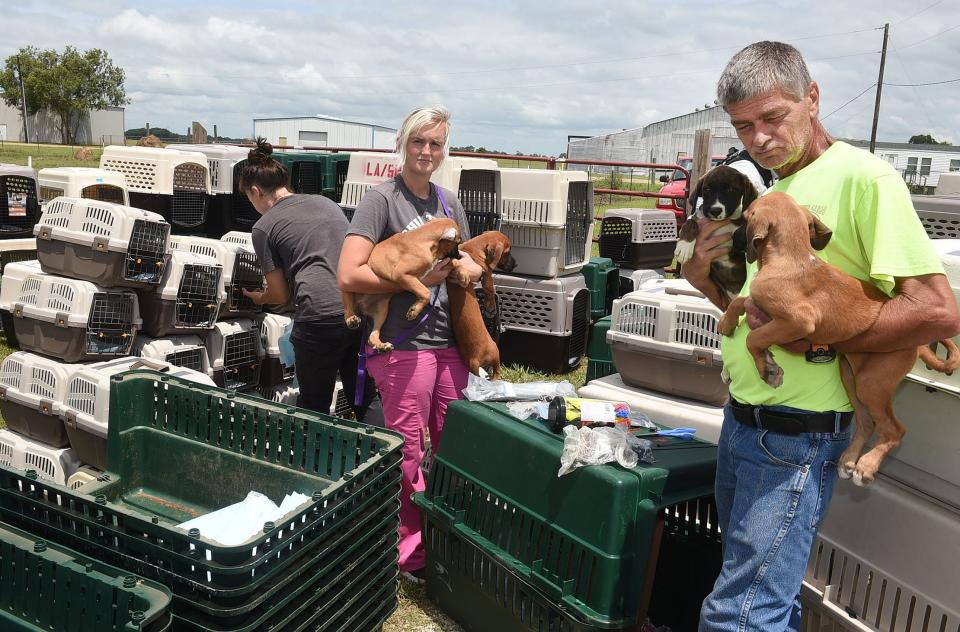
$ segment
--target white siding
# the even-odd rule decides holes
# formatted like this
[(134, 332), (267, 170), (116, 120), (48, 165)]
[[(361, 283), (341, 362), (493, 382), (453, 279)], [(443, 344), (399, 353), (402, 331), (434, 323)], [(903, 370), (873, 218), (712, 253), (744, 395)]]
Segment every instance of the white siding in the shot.
[[(124, 140), (124, 108), (117, 107), (92, 112), (82, 120), (77, 131), (76, 140), (78, 144), (123, 144)], [(60, 143), (62, 139), (58, 127), (58, 118), (42, 110), (33, 116), (27, 116), (31, 142)], [(0, 124), (7, 124), (7, 139), (13, 141), (24, 141), (23, 126), (19, 110), (0, 102)]]
[[(327, 119), (318, 117), (304, 117), (289, 119), (264, 119), (254, 120), (254, 136), (264, 136), (272, 144), (278, 144), (281, 137), (285, 138), (288, 145), (307, 146), (352, 147), (364, 148), (383, 147), (383, 143), (375, 144), (378, 136), (387, 135), (391, 140), (385, 147), (392, 147), (395, 131), (372, 125)], [(325, 133), (327, 142), (308, 140), (312, 137), (316, 138)]]

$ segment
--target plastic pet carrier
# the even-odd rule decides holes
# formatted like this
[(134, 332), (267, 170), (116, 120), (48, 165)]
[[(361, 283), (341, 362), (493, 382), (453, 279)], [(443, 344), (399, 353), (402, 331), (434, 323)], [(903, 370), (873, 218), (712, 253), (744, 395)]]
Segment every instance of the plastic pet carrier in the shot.
[(686, 399), (625, 384), (620, 374), (613, 373), (606, 376), (595, 378), (588, 377), (588, 383), (579, 389), (579, 396), (589, 398), (626, 402), (632, 411), (638, 411), (645, 414), (656, 423), (678, 427), (696, 428), (696, 436), (706, 441), (718, 443), (723, 420), (723, 407), (689, 399)]
[(626, 469), (612, 464), (580, 468), (571, 474), (557, 477), (564, 438), (536, 420), (516, 420), (504, 405), (460, 401), (451, 403), (447, 413), (442, 449), (435, 455), (424, 492), (414, 494), (414, 500), (423, 510), (427, 594), (468, 631), (551, 631), (634, 630), (641, 613), (675, 630), (695, 629), (701, 602), (711, 589), (719, 569), (720, 556), (715, 509), (712, 502), (717, 446), (695, 439), (670, 438), (654, 442), (655, 464)]
[(142, 324), (137, 297), (133, 291), (118, 288), (106, 289), (87, 281), (50, 275), (37, 270), (32, 261), (7, 265), (0, 288), (0, 307), (11, 313), (16, 340), (20, 348), (60, 359), (66, 362), (93, 361), (128, 354), (135, 336)]
[(244, 295), (243, 290), (261, 290), (265, 285), (259, 262), (253, 248), (230, 242), (199, 237), (175, 236), (170, 241), (172, 250), (181, 250), (213, 258), (221, 264), (223, 271), (223, 283), (226, 296), (226, 300), (219, 313), (219, 318), (227, 318), (242, 315), (253, 315), (262, 312), (263, 308)]
[(179, 144), (169, 147), (177, 150), (201, 153), (206, 157), (210, 176), (210, 187), (212, 195), (209, 199), (209, 218), (206, 233), (209, 237), (218, 238), (225, 232), (235, 230), (250, 230), (260, 216), (245, 194), (240, 191), (240, 179), (249, 154), (250, 148), (224, 144)]
[(663, 274), (655, 270), (635, 270), (627, 268), (619, 268), (619, 291), (616, 298), (620, 298), (629, 293), (638, 290), (642, 285), (648, 281), (664, 278)]
[[(147, 371), (134, 371), (112, 376), (110, 392), (107, 469), (100, 478), (75, 491), (0, 467), (0, 520), (50, 540), (165, 585), (174, 593), (174, 629), (245, 632), (272, 630), (374, 631), (397, 605), (397, 540), (402, 438), (397, 434), (244, 395)], [(232, 546), (219, 542), (212, 531), (181, 529), (180, 523), (240, 501), (255, 489), (277, 502), (294, 491), (308, 498), (281, 519), (263, 524), (248, 538)]]
[(129, 206), (129, 198), (125, 176), (119, 172), (96, 168), (78, 167), (53, 167), (38, 170), (41, 206), (59, 197), (81, 198)]
[(494, 280), (500, 306), (501, 324), (505, 330), (501, 333), (499, 344), (502, 364), (519, 364), (548, 373), (564, 373), (577, 368), (586, 349), (590, 323), (590, 293), (582, 274), (552, 279), (534, 279), (495, 273)]
[(84, 366), (77, 364), (66, 364), (56, 360), (26, 352), (14, 352), (7, 356), (0, 365), (0, 410), (8, 428), (28, 437), (57, 448), (67, 447), (68, 439), (60, 414), (69, 382), (75, 372)]
[(661, 268), (669, 266), (673, 259), (678, 237), (676, 216), (670, 211), (634, 208), (608, 209), (601, 221), (599, 244), (600, 256), (610, 258), (619, 265), (628, 268)]
[(595, 320), (609, 315), (612, 308), (613, 300), (619, 297), (620, 282), (619, 271), (616, 265), (609, 258), (599, 257), (594, 257), (582, 268), (581, 272), (591, 293), (591, 317)]
[(73, 448), (56, 448), (21, 435), (7, 429), (0, 429), (0, 466), (6, 467), (22, 471), (34, 470), (40, 479), (53, 482), (64, 486), (69, 478), (82, 466), (77, 454)]
[(340, 204), (349, 217), (367, 190), (392, 178), (400, 172), (397, 167), (398, 155), (391, 153), (365, 152), (352, 152), (350, 156), (346, 179), (344, 183)]
[(640, 289), (614, 302), (612, 325), (606, 337), (611, 346), (615, 366), (626, 384), (722, 406), (728, 395), (727, 387), (721, 378), (723, 364), (720, 349), (721, 336), (716, 329), (722, 313), (685, 280), (664, 280), (647, 281)]
[(322, 195), (339, 203), (347, 177), (351, 153), (334, 153), (275, 151), (271, 156), (287, 168), (290, 178), (291, 190), (299, 194)]
[[(800, 595), (803, 615), (802, 630), (833, 632), (892, 632), (954, 630), (960, 628), (960, 606), (956, 588), (960, 583), (960, 507), (944, 505), (880, 476), (866, 490), (842, 481), (838, 483), (812, 549)], [(904, 441), (911, 440), (912, 427)]]
[(235, 231), (231, 231), (221, 236), (220, 241), (227, 243), (237, 244), (243, 246), (252, 251), (254, 250), (251, 232)]
[(171, 336), (163, 338), (153, 338), (142, 334), (137, 336), (133, 346), (132, 352), (134, 356), (155, 360), (165, 361), (175, 366), (191, 369), (212, 377), (213, 373), (210, 365), (204, 339), (195, 335), (189, 335)]
[(81, 367), (70, 379), (61, 409), (61, 414), (71, 445), (82, 462), (102, 470), (107, 466), (107, 444), (110, 403), (111, 377), (119, 373), (139, 369), (149, 369), (196, 383), (213, 386), (213, 380), (205, 374), (182, 367), (178, 367), (162, 361), (135, 357), (127, 357)]
[(209, 170), (206, 157), (201, 153), (174, 149), (128, 146), (108, 146), (102, 151), (100, 168), (123, 173), (127, 182), (130, 201), (132, 206), (160, 214), (171, 224), (173, 232), (201, 234), (205, 232), (207, 221), (208, 201), (211, 191)]
[(207, 338), (207, 349), (213, 371), (213, 379), (218, 386), (234, 390), (247, 390), (259, 385), (264, 356), (261, 338), (259, 322), (249, 319), (242, 318), (234, 320), (217, 322)]
[(501, 207), (502, 203), (501, 192), (500, 168), (494, 159), (448, 156), (431, 177), (431, 181), (455, 193), (463, 206), (467, 218), (471, 236), (476, 236), (487, 230), (501, 230)]
[(0, 320), (7, 345), (15, 349), (19, 348), (14, 325), (13, 312), (13, 306), (19, 294), (25, 279), (29, 276), (36, 274), (42, 274), (42, 269), (39, 262), (34, 257), (22, 260), (15, 260), (4, 264), (3, 274), (0, 278)]
[(606, 316), (597, 320), (591, 325), (587, 353), (587, 368), (585, 380), (588, 382), (617, 372), (613, 364), (612, 352), (606, 340), (606, 334), (609, 330), (613, 316)]
[[(0, 240), (0, 275), (2, 275), (7, 263), (36, 260), (36, 242), (34, 238), (12, 239)], [(8, 345), (14, 348), (18, 347), (15, 334), (12, 327), (12, 315), (8, 312), (0, 310), (0, 331), (6, 335)]]
[(41, 215), (36, 172), (32, 167), (0, 163), (0, 239), (9, 239), (32, 237), (34, 226)]
[[(260, 324), (261, 341), (264, 352), (264, 357), (261, 371), (260, 384), (265, 387), (273, 386), (293, 379), (295, 375), (295, 368), (293, 364), (283, 364), (280, 346), (280, 339), (293, 325), (293, 319), (286, 316), (274, 314), (266, 314)], [(323, 352), (319, 348), (318, 353)]]
[(260, 396), (266, 400), (290, 406), (297, 406), (299, 397), (299, 387), (293, 386), (292, 382), (284, 382), (273, 386), (259, 387), (256, 392)]
[(512, 273), (550, 278), (577, 272), (588, 262), (591, 254), (594, 219), (593, 185), (585, 172), (535, 169), (501, 169), (502, 211), (502, 232), (511, 239), (511, 251), (518, 264)]
[(83, 465), (73, 473), (67, 480), (66, 486), (73, 490), (78, 490), (88, 483), (95, 481), (101, 476), (103, 471), (88, 465)]
[(0, 627), (6, 632), (37, 632), (41, 630), (80, 632), (162, 632), (170, 629), (172, 618), (169, 611), (171, 596), (170, 590), (158, 583), (146, 580), (63, 547), (56, 546), (30, 533), (0, 523), (0, 577), (4, 578), (5, 588), (0, 595)]
[(225, 298), (222, 275), (223, 267), (213, 258), (186, 251), (172, 250), (169, 263), (159, 287), (152, 291), (144, 291), (140, 293), (142, 312), (145, 316), (143, 331), (152, 337), (161, 337), (173, 334), (186, 334), (211, 329), (216, 321)]
[(165, 271), (168, 255), (169, 234), (170, 226), (157, 214), (126, 206), (86, 199), (62, 197), (48, 203), (35, 229), (37, 237), (37, 256), (46, 272), (88, 280), (103, 286), (152, 287), (159, 283)]

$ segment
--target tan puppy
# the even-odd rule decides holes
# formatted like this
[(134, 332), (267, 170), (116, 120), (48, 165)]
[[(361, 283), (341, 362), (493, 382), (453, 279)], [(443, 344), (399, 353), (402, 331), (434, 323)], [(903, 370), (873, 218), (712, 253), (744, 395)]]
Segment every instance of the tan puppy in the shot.
[[(824, 249), (833, 233), (829, 229), (787, 194), (776, 192), (759, 198), (747, 211), (747, 261), (759, 261), (759, 271), (751, 284), (750, 298), (773, 320), (749, 332), (746, 342), (761, 377), (775, 389), (782, 384), (783, 371), (773, 360), (768, 347), (803, 339), (832, 344), (850, 339), (871, 327), (888, 297), (873, 285), (850, 276), (816, 257), (812, 251)], [(841, 360), (841, 377), (855, 411), (857, 429), (849, 447), (842, 456), (838, 471), (842, 478), (853, 477), (855, 483), (862, 486), (872, 482), (883, 459), (902, 439), (906, 430), (893, 413), (892, 398), (896, 388), (913, 366), (919, 356), (929, 368), (949, 374), (960, 365), (960, 352), (952, 340), (944, 340), (949, 355), (942, 361), (927, 347), (872, 353), (843, 353)], [(731, 335), (745, 309), (745, 297), (738, 297), (729, 306), (717, 327), (723, 335)], [(873, 448), (863, 452), (875, 428), (879, 437)]]
[[(481, 367), (488, 372), (491, 379), (500, 379), (500, 362), (499, 349), (490, 336), (485, 326), (479, 302), (472, 287), (465, 288), (448, 280), (447, 287), (453, 328), (460, 355), (470, 372), (478, 375)], [(511, 242), (502, 232), (488, 231), (459, 245), (460, 251), (469, 254), (474, 261), (484, 269), (481, 281), (484, 292), (484, 313), (494, 314), (496, 310), (495, 290), (493, 280), (493, 268), (499, 268), (506, 272), (512, 271), (516, 263), (510, 252)]]
[[(432, 220), (417, 228), (403, 233), (398, 233), (375, 245), (368, 259), (368, 264), (373, 272), (382, 279), (396, 283), (402, 290), (412, 292), (418, 298), (405, 315), (407, 320), (415, 320), (431, 300), (431, 291), (420, 281), (444, 259), (449, 258), (458, 282), (466, 286), (470, 280), (460, 266), (458, 248), (460, 241), (459, 227), (454, 220), (446, 218)], [(341, 292), (346, 326), (356, 329), (361, 322), (356, 310), (358, 301), (363, 313), (371, 316), (373, 326), (367, 342), (379, 353), (393, 350), (393, 344), (380, 340), (380, 331), (387, 316), (391, 294), (368, 294), (359, 296), (349, 292)]]

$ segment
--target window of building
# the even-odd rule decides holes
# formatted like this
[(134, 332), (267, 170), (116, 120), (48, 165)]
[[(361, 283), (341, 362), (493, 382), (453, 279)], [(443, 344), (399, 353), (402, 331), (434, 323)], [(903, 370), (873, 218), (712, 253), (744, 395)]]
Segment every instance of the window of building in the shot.
[(951, 172), (955, 172), (960, 171), (960, 160), (956, 159), (952, 159), (950, 160), (949, 171)]
[(895, 154), (884, 154), (881, 157), (891, 165), (894, 166), (896, 165), (896, 161), (897, 155)]
[(920, 164), (920, 175), (930, 175), (931, 166), (932, 158), (922, 158)]
[(917, 172), (918, 158), (916, 157), (907, 157), (907, 164), (906, 173), (910, 174), (914, 174)]

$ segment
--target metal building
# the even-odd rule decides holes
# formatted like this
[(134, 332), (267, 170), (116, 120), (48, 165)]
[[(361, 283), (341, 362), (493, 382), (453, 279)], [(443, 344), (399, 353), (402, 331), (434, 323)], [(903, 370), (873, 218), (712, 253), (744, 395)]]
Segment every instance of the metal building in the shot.
[(396, 129), (373, 124), (356, 122), (325, 116), (316, 116), (260, 118), (254, 119), (254, 137), (265, 137), (271, 144), (283, 146), (306, 147), (345, 147), (393, 149), (395, 145)]
[[(124, 143), (125, 111), (123, 107), (113, 107), (92, 111), (81, 119), (76, 135), (76, 144), (81, 145), (104, 145)], [(59, 143), (63, 140), (57, 126), (58, 118), (44, 109), (33, 115), (28, 115), (29, 142), (52, 143)], [(0, 140), (15, 141), (24, 141), (24, 133), (20, 109), (11, 107), (0, 101)]]
[(663, 164), (674, 164), (680, 156), (693, 154), (694, 135), (697, 130), (708, 129), (712, 132), (712, 155), (726, 155), (730, 147), (743, 148), (726, 113), (719, 105), (635, 128), (582, 140), (573, 140), (568, 145), (567, 158), (569, 163), (581, 159), (587, 159), (632, 162), (649, 162)]

